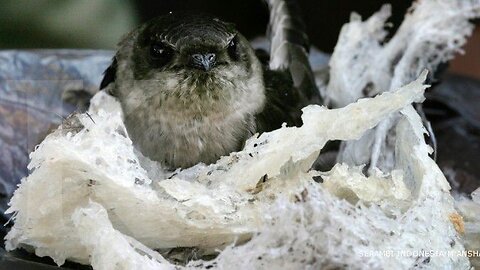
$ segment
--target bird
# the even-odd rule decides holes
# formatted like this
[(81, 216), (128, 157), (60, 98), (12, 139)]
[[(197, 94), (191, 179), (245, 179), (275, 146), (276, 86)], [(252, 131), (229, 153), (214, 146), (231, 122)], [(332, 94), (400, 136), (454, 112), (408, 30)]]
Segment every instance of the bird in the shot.
[(271, 15), (269, 28), (271, 43), (270, 59), (265, 60), (265, 51), (254, 50), (247, 39), (232, 25), (206, 13), (182, 12), (170, 12), (149, 21), (130, 32), (119, 42), (117, 51), (100, 84), (100, 89), (115, 97), (121, 105), (126, 130), (134, 145), (143, 155), (159, 163), (166, 169), (187, 168), (199, 163), (212, 164), (221, 157), (242, 149), (246, 140), (257, 133), (267, 132), (281, 127), (284, 123), (288, 126), (301, 126), (301, 110), (305, 105), (322, 102), (308, 62), (308, 42), (302, 21), (295, 18), (297, 10), (293, 7), (295, 1), (269, 0)]

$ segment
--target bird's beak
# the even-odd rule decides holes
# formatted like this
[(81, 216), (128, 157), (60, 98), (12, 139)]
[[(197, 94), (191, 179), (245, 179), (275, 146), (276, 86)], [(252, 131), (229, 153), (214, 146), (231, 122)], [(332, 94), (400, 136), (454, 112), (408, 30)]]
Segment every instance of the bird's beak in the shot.
[(200, 69), (205, 71), (209, 71), (211, 69), (215, 66), (216, 59), (216, 55), (213, 53), (206, 53), (204, 54), (192, 54), (190, 60), (190, 66), (194, 68)]

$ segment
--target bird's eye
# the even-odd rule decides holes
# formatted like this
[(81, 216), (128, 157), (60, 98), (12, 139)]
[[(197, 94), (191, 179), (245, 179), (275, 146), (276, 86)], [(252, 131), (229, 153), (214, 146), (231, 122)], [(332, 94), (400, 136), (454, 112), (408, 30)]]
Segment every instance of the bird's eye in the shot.
[(153, 59), (158, 62), (161, 62), (161, 64), (164, 64), (168, 62), (171, 58), (173, 54), (173, 50), (168, 46), (164, 44), (160, 43), (155, 43), (151, 45), (150, 50), (150, 54), (152, 58)]
[(239, 56), (238, 53), (238, 49), (237, 42), (238, 44), (237, 36), (235, 36), (229, 43), (227, 46), (227, 50), (230, 57), (234, 60), (238, 60)]

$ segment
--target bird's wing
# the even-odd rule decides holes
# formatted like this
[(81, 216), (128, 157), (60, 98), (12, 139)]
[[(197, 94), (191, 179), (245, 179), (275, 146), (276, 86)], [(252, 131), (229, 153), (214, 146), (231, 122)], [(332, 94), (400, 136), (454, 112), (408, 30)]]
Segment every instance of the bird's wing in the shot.
[(270, 59), (269, 66), (271, 70), (285, 70), (289, 72), (292, 78), (294, 86), (299, 92), (300, 97), (304, 99), (305, 105), (313, 103), (321, 104), (321, 97), (315, 82), (315, 79), (308, 59), (309, 43), (308, 37), (305, 30), (305, 25), (300, 15), (300, 10), (295, 0), (266, 0), (270, 10), (270, 18), (268, 30), (268, 34), (270, 41)]
[[(104, 76), (100, 84), (100, 90), (104, 90), (103, 89), (107, 90), (107, 93), (113, 96), (116, 96), (113, 92), (113, 88), (112, 88), (111, 84), (115, 82), (117, 69), (117, 61), (115, 57), (114, 57), (111, 64), (104, 72)], [(111, 86), (108, 88), (106, 87)]]

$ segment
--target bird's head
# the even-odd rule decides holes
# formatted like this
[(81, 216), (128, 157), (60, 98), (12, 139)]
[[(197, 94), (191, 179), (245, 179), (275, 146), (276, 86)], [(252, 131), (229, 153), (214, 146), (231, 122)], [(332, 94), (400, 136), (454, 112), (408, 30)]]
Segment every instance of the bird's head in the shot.
[(116, 57), (118, 62), (117, 80), (121, 83), (122, 79), (131, 81), (135, 81), (135, 86), (128, 89), (119, 89), (123, 94), (136, 97), (140, 95), (131, 91), (140, 91), (147, 97), (158, 95), (165, 99), (174, 97), (186, 103), (196, 102), (200, 99), (210, 103), (222, 100), (227, 102), (252, 91), (263, 93), (262, 71), (261, 65), (249, 43), (235, 28), (232, 24), (224, 22), (214, 17), (205, 14), (175, 13), (170, 13), (147, 22), (131, 33), (120, 43), (120, 47)]
[(172, 13), (155, 19), (145, 25), (138, 37), (135, 53), (137, 57), (137, 71), (139, 76), (144, 75), (153, 69), (160, 70), (175, 70), (186, 69), (196, 72), (207, 72), (230, 65), (235, 65), (249, 59), (247, 58), (248, 48), (246, 48), (240, 39), (239, 34), (232, 25), (207, 15), (203, 15), (184, 13)]

